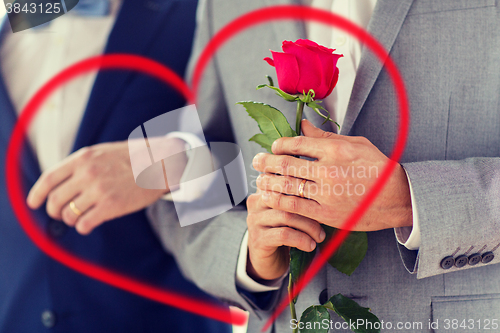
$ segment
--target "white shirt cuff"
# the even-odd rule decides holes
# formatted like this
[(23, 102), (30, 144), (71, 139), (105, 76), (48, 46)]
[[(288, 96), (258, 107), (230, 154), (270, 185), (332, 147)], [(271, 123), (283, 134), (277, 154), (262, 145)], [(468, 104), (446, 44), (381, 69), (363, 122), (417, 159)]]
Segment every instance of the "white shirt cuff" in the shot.
[(412, 209), (413, 227), (400, 227), (394, 229), (396, 237), (398, 242), (410, 250), (418, 250), (421, 244), (421, 237), (420, 233), (418, 213), (416, 203), (414, 196), (413, 190), (410, 179), (405, 169), (405, 171), (408, 181), (410, 192)]
[(248, 231), (246, 231), (241, 244), (237, 265), (236, 276), (236, 282), (237, 286), (246, 290), (250, 292), (263, 292), (277, 290), (281, 287), (283, 280), (288, 273), (277, 279), (273, 280), (267, 281), (265, 285), (257, 282), (248, 275), (246, 270), (248, 253)]
[[(180, 202), (191, 202), (203, 196), (206, 191), (210, 186), (212, 182), (205, 177), (203, 182), (187, 182), (187, 180), (192, 180), (194, 175), (206, 175), (206, 177), (212, 177), (212, 181), (216, 177), (216, 173), (213, 172), (213, 163), (207, 163), (212, 158), (208, 156), (210, 154), (207, 144), (193, 133), (185, 132), (170, 132), (165, 138), (177, 138), (186, 142), (186, 153), (188, 160), (186, 167), (180, 179), (179, 188), (173, 192), (175, 192), (175, 201)], [(172, 192), (162, 196), (162, 199), (170, 201), (174, 200)], [(197, 159), (197, 154), (202, 155), (203, 156), (198, 156), (206, 163), (195, 163)], [(205, 149), (200, 148), (205, 146)]]

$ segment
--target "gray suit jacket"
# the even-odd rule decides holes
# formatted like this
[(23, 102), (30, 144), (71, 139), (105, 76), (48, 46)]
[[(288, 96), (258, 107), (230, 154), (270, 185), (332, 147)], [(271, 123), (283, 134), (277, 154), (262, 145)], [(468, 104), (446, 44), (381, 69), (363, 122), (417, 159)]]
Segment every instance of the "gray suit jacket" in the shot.
[[(367, 256), (352, 276), (348, 277), (326, 266), (300, 295), (297, 305), (298, 312), (339, 292), (370, 308), (385, 323), (390, 322), (394, 331), (430, 332), (429, 321), (438, 322), (437, 332), (481, 332), (486, 324), (493, 332), (492, 320), (500, 321), (500, 264), (500, 249), (494, 251), (495, 258), (488, 264), (467, 265), (462, 268), (442, 269), (440, 263), (445, 256), (488, 252), (500, 243), (500, 40), (500, 5), (494, 0), (379, 0), (368, 29), (390, 52), (405, 80), (411, 108), (411, 128), (408, 143), (401, 162), (410, 177), (419, 214), (422, 242), (419, 251), (410, 251), (397, 244), (393, 229), (368, 233), (369, 248)], [(218, 52), (204, 74), (197, 105), (205, 131), (212, 141), (234, 139), (243, 150), (250, 191), (255, 191), (256, 172), (250, 167), (253, 156), (262, 150), (248, 139), (259, 131), (257, 125), (236, 102), (246, 100), (262, 101), (277, 107), (294, 123), (295, 106), (282, 100), (269, 91), (254, 89), (258, 84), (265, 83), (265, 75), (275, 73), (262, 59), (270, 54), (268, 49), (279, 50), (283, 39), (292, 40), (306, 37), (302, 22), (282, 21), (256, 26), (233, 38)], [(206, 291), (251, 311), (250, 332), (259, 332), (270, 312), (261, 309), (235, 290), (235, 272), (240, 242), (246, 228), (246, 210), (235, 209), (209, 221), (182, 228), (171, 220), (175, 216), (171, 204), (162, 202), (151, 208), (150, 214), (167, 249), (176, 255), (184, 273)], [(379, 61), (365, 49), (359, 67), (343, 129), (341, 134), (365, 136), (387, 155), (391, 153), (397, 132), (398, 116), (397, 102), (391, 80)], [(241, 14), (260, 7), (292, 2), (285, 0), (207, 0), (200, 5), (197, 39), (192, 65), (210, 38), (223, 26)], [(272, 328), (276, 332), (289, 332), (289, 312), (285, 310)], [(452, 319), (465, 320), (469, 328), (452, 330)], [(322, 122), (315, 113), (306, 110), (306, 117), (318, 125)], [(399, 321), (412, 329), (395, 329)], [(327, 124), (326, 130), (336, 130)]]

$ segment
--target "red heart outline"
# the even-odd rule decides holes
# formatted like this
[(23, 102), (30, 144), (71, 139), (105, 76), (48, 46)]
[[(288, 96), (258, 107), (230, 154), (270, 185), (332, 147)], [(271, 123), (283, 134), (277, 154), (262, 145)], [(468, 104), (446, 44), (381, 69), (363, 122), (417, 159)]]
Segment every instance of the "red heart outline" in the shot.
[[(250, 12), (235, 19), (219, 31), (206, 46), (194, 68), (192, 91), (181, 78), (162, 64), (140, 56), (123, 54), (106, 55), (90, 58), (68, 67), (45, 84), (30, 100), (22, 112), (13, 130), (6, 154), (6, 183), (9, 197), (14, 212), (26, 234), (45, 254), (64, 265), (84, 275), (126, 291), (189, 312), (220, 321), (242, 326), (246, 321), (246, 315), (240, 311), (231, 311), (216, 304), (191, 298), (169, 290), (152, 286), (82, 259), (58, 246), (41, 231), (25, 203), (25, 195), (21, 189), (20, 152), (25, 139), (26, 130), (41, 105), (54, 90), (77, 76), (100, 69), (127, 69), (142, 72), (157, 78), (170, 85), (190, 101), (194, 100), (203, 72), (210, 60), (222, 45), (237, 34), (255, 25), (274, 20), (310, 20), (336, 27), (349, 33), (368, 46), (381, 61), (390, 75), (398, 95), (400, 116), (399, 132), (393, 152), (379, 179), (368, 192), (360, 205), (341, 226), (343, 230), (337, 233), (321, 254), (311, 265), (309, 269), (298, 281), (292, 297), (298, 294), (318, 272), (345, 239), (353, 227), (366, 211), (387, 182), (404, 151), (409, 127), (409, 108), (404, 83), (396, 66), (383, 47), (367, 32), (345, 19), (329, 12), (312, 8), (294, 5), (268, 7)], [(266, 324), (264, 329), (268, 328), (291, 301), (288, 297), (280, 305)]]

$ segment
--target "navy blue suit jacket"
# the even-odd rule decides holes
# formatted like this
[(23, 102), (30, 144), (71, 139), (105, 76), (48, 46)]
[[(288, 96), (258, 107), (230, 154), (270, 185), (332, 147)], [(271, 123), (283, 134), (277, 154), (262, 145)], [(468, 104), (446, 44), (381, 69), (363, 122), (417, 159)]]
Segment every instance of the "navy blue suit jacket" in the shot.
[[(85, 277), (65, 267), (44, 255), (27, 237), (16, 220), (7, 197), (5, 181), (5, 160), (6, 148), (16, 117), (1, 77), (0, 80), (0, 333), (69, 332), (73, 333), (106, 332), (230, 332), (230, 326), (147, 300)], [(165, 252), (153, 232), (142, 211), (105, 223), (87, 236), (81, 236), (72, 229), (46, 215), (44, 209), (40, 209), (37, 213), (39, 223), (54, 240), (70, 251), (94, 262), (155, 285), (164, 286), (173, 290), (198, 297), (208, 297), (182, 277), (174, 258)], [(142, 74), (115, 70), (98, 73), (75, 143), (74, 150), (94, 144), (127, 139), (132, 130), (149, 119), (185, 105), (184, 99), (172, 89), (157, 80)], [(168, 66), (182, 76), (190, 53), (195, 24), (196, 0), (125, 0), (106, 47), (106, 53), (129, 53), (147, 56)], [(26, 148), (22, 163), (26, 192), (41, 175), (35, 156)], [(48, 310), (55, 322), (50, 331), (43, 323), (41, 317)]]

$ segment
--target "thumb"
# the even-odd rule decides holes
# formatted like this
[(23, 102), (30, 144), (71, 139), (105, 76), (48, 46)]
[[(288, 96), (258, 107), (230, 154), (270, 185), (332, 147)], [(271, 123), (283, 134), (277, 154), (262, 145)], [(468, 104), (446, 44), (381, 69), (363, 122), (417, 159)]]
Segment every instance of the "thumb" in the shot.
[(304, 118), (301, 125), (304, 136), (314, 138), (328, 138), (333, 139), (337, 137), (338, 135), (332, 132), (328, 132), (324, 131), (319, 128), (315, 127), (309, 120), (305, 119)]

